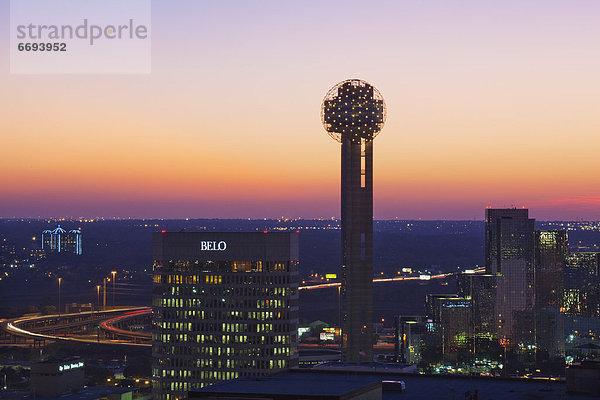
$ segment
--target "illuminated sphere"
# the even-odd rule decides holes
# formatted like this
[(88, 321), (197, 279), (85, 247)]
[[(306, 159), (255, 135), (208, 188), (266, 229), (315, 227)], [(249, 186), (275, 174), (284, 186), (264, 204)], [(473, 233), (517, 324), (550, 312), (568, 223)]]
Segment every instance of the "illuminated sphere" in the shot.
[(328, 91), (323, 101), (321, 109), (321, 120), (326, 131), (334, 140), (341, 142), (343, 136), (347, 136), (372, 139), (377, 136), (385, 124), (387, 112), (385, 102), (380, 92), (373, 86), (363, 80), (355, 79), (349, 79), (337, 84)]

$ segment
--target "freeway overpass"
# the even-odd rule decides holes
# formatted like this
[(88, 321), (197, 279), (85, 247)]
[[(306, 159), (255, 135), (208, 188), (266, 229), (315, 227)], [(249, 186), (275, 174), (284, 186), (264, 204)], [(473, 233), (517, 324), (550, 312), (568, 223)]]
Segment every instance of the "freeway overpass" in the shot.
[(113, 326), (130, 319), (147, 318), (151, 313), (151, 309), (144, 307), (132, 307), (67, 314), (25, 316), (20, 318), (0, 322), (0, 328), (6, 337), (10, 337), (10, 344), (18, 344), (31, 343), (33, 347), (42, 346), (48, 341), (72, 341), (86, 343), (108, 344), (142, 346), (149, 346), (151, 339), (149, 334), (142, 335), (138, 332), (130, 332)]
[[(26, 316), (12, 320), (6, 320), (0, 321), (0, 328), (3, 332), (5, 338), (10, 338), (11, 342), (4, 345), (26, 345), (32, 343), (34, 347), (44, 345), (46, 341), (71, 341), (87, 343), (140, 346), (151, 346), (151, 333), (146, 331), (137, 331), (129, 329), (123, 329), (123, 325), (144, 323), (151, 315), (153, 309), (146, 307), (125, 307), (99, 311), (91, 311), (78, 313), (41, 316)], [(402, 276), (390, 278), (374, 278), (373, 283), (379, 283), (436, 279), (444, 279), (457, 273), (447, 273), (430, 276)], [(341, 286), (341, 282), (329, 282), (327, 283), (302, 286), (298, 290), (315, 290)], [(473, 273), (482, 273), (483, 269), (477, 269)]]

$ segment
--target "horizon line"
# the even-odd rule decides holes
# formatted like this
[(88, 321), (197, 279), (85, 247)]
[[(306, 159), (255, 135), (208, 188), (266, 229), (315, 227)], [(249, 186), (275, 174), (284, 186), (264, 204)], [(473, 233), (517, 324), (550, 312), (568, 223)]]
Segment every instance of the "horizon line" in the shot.
[[(320, 217), (316, 218), (302, 217), (265, 217), (261, 218), (235, 217), (218, 217), (214, 218), (202, 217), (187, 217), (173, 218), (151, 217), (51, 217), (18, 217), (0, 217), (0, 221), (32, 220), (35, 221), (73, 221), (89, 223), (99, 221), (199, 221), (271, 221), (282, 222), (305, 221), (341, 221), (340, 217)], [(395, 221), (399, 222), (403, 221), (412, 222), (484, 222), (485, 218), (478, 219), (474, 218), (468, 219), (443, 219), (435, 218), (431, 219), (419, 218), (397, 218), (391, 218), (373, 219), (374, 222), (391, 222)], [(596, 222), (600, 223), (600, 220), (590, 219), (539, 219), (532, 218), (539, 222)]]

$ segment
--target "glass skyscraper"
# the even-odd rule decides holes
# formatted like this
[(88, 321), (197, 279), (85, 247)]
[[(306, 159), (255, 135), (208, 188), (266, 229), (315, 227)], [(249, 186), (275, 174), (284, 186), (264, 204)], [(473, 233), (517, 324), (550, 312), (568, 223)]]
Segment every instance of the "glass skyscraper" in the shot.
[(164, 233), (154, 233), (153, 242), (154, 269), (153, 302), (153, 398), (169, 400), (187, 398), (187, 391), (225, 380), (234, 379), (241, 376), (264, 375), (296, 366), (298, 361), (297, 346), (298, 302), (298, 234), (289, 232), (259, 233)]
[(536, 328), (536, 364), (538, 368), (547, 373), (564, 373), (565, 353), (565, 345), (563, 296), (565, 267), (568, 249), (567, 231), (563, 230), (550, 230), (546, 231), (536, 231), (535, 252), (535, 298), (536, 302), (535, 309), (536, 316), (535, 320)]
[(574, 252), (569, 254), (568, 253), (565, 270), (565, 281), (564, 304), (566, 314), (575, 316), (596, 317), (600, 317), (600, 280), (599, 276), (600, 262), (600, 253), (596, 252)]
[(535, 341), (535, 331), (533, 314), (534, 308), (534, 266), (535, 220), (528, 218), (528, 209), (486, 209), (485, 225), (486, 263), (486, 272), (497, 276), (495, 309), (496, 331), (498, 336), (510, 349), (525, 349), (534, 345)]
[(472, 321), (473, 325), (472, 329), (472, 333), (475, 340), (489, 340), (496, 337), (496, 331), (495, 327), (496, 323), (495, 314), (496, 288), (496, 275), (488, 274), (460, 273), (457, 277), (457, 294), (461, 297), (470, 299), (472, 304)]
[(428, 294), (426, 297), (426, 313), (428, 320), (431, 320), (433, 329), (437, 334), (440, 340), (442, 347), (442, 357), (444, 361), (456, 361), (461, 357), (469, 353), (471, 345), (472, 331), (472, 306), (471, 299), (445, 294)]

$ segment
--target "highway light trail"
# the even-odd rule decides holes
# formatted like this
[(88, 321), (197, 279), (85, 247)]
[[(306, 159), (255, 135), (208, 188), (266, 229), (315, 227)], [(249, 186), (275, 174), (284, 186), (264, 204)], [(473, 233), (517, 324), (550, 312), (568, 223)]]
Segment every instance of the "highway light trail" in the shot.
[[(444, 273), (446, 274), (430, 275), (428, 279), (424, 279), (420, 276), (399, 277), (389, 278), (378, 278), (372, 279), (374, 283), (388, 282), (407, 281), (413, 281), (435, 279), (443, 279), (456, 274), (454, 273)], [(298, 290), (308, 290), (321, 289), (334, 287), (338, 287), (342, 284), (339, 282), (334, 282), (332, 283), (318, 284), (314, 285), (300, 286)]]
[(34, 339), (43, 340), (73, 341), (77, 342), (88, 343), (117, 344), (140, 346), (149, 346), (149, 344), (124, 342), (125, 341), (119, 341), (91, 339), (68, 337), (46, 334), (42, 334), (26, 330), (19, 327), (18, 325), (29, 321), (50, 319), (59, 319), (72, 316), (107, 314), (118, 312), (126, 312), (126, 314), (121, 317), (132, 317), (131, 313), (135, 315), (145, 313), (151, 312), (151, 309), (141, 309), (137, 307), (133, 309), (116, 309), (104, 311), (94, 311), (78, 313), (55, 315), (37, 316), (21, 318), (10, 322), (9, 320), (4, 327), (10, 333)]
[(104, 321), (100, 323), (100, 327), (103, 329), (113, 333), (125, 336), (137, 338), (151, 339), (151, 333), (128, 331), (111, 326), (120, 321), (140, 316), (152, 314), (152, 308), (145, 309), (136, 311), (128, 312), (124, 314)]

